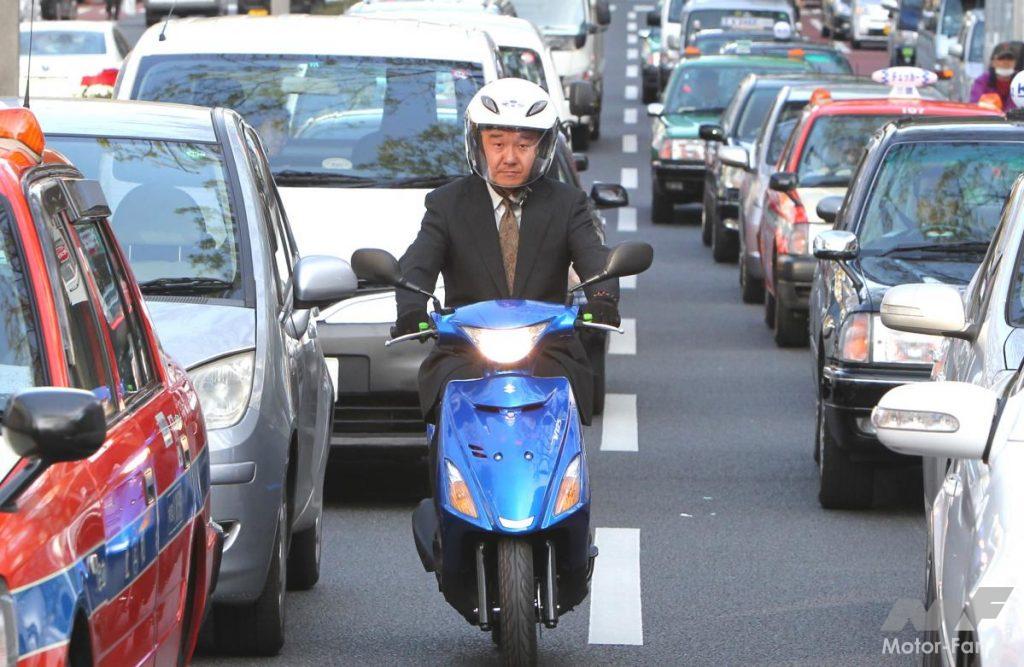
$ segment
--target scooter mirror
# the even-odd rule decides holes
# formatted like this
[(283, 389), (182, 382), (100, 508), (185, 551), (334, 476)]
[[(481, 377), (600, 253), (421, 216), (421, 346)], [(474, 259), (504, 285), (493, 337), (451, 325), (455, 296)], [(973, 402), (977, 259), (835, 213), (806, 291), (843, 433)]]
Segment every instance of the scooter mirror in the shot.
[(634, 241), (620, 244), (614, 247), (609, 255), (604, 272), (605, 278), (622, 277), (642, 273), (650, 267), (653, 261), (653, 248), (649, 243)]
[(369, 283), (393, 286), (400, 286), (402, 282), (401, 269), (397, 259), (387, 251), (379, 249), (367, 248), (356, 250), (353, 254), (351, 260), (351, 266), (357, 277), (361, 280)]

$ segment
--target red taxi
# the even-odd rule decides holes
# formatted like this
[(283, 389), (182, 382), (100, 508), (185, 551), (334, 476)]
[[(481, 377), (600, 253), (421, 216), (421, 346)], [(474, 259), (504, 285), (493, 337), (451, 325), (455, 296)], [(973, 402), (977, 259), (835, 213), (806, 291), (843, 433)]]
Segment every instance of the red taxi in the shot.
[[(827, 197), (845, 194), (865, 146), (875, 131), (889, 121), (909, 116), (936, 117), (1001, 116), (1000, 112), (989, 106), (921, 99), (912, 86), (894, 89), (888, 98), (833, 101), (825, 88), (815, 92), (787, 141), (765, 193), (764, 216), (757, 236), (766, 292), (765, 323), (773, 329), (775, 342), (780, 346), (807, 345), (808, 300), (816, 262), (811, 252), (813, 239), (819, 233), (832, 227), (819, 216), (816, 205)], [(918, 70), (926, 82), (926, 72)]]
[(109, 210), (97, 182), (87, 180), (59, 154), (46, 149), (44, 136), (30, 110), (0, 108), (0, 326), (0, 406), (3, 410), (0, 465), (0, 656), (17, 665), (96, 664), (184, 664), (191, 656), (219, 563), (222, 535), (210, 516), (209, 467), (205, 428), (196, 393), (183, 369), (164, 355), (153, 332), (138, 287), (108, 225)]

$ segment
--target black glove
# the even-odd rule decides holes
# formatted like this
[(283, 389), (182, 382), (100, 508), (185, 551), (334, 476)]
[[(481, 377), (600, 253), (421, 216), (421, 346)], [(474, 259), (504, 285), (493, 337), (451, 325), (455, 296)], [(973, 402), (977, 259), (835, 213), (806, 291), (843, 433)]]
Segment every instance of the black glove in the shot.
[(616, 302), (611, 297), (597, 296), (587, 301), (579, 310), (579, 319), (591, 323), (600, 324), (617, 327), (622, 323)]
[(397, 338), (401, 336), (423, 331), (426, 329), (420, 325), (425, 323), (429, 329), (431, 321), (425, 309), (422, 310), (415, 310), (399, 315), (395, 324), (391, 329), (390, 332), (392, 338)]

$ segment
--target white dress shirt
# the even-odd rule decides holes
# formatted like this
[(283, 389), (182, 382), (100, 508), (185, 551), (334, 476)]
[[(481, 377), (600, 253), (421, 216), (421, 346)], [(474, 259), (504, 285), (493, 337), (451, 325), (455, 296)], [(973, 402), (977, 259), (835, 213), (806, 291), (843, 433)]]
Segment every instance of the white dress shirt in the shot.
[[(505, 211), (505, 205), (502, 196), (494, 190), (490, 183), (487, 183), (487, 189), (492, 201), (492, 206), (496, 224), (500, 232), (500, 223)], [(514, 205), (513, 212), (518, 226), (521, 227), (522, 205)]]

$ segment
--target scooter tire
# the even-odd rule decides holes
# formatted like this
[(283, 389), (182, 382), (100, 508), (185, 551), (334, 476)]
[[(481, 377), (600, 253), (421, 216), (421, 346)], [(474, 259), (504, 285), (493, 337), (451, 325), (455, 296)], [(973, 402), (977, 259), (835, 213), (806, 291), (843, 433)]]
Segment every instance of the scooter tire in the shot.
[(497, 554), (498, 588), (500, 610), (499, 633), (499, 645), (501, 650), (502, 664), (511, 667), (531, 666), (537, 664), (537, 618), (535, 602), (536, 588), (534, 577), (532, 546), (526, 541), (514, 539), (504, 539), (498, 542)]

